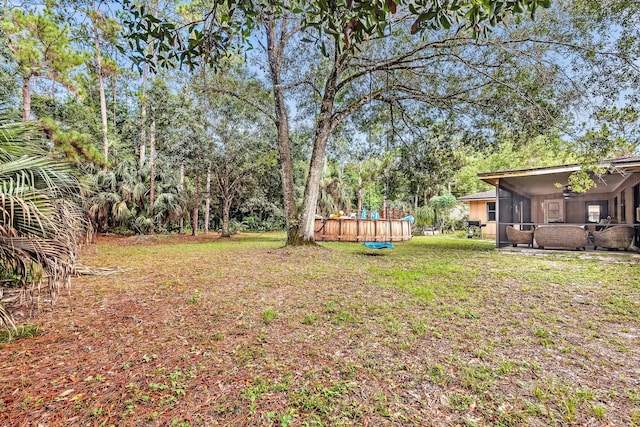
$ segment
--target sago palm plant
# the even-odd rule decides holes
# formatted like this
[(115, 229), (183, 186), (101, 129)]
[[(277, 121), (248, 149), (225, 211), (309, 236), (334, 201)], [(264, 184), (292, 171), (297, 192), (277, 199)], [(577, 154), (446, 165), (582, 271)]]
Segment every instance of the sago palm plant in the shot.
[(51, 157), (46, 142), (41, 140), (35, 130), (12, 118), (8, 112), (0, 107), (0, 326), (12, 326), (10, 313), (20, 306), (28, 306), (32, 308), (34, 303), (53, 301), (61, 286), (67, 283), (70, 276), (74, 271), (75, 256), (84, 226), (83, 215), (80, 209), (81, 187), (70, 166)]

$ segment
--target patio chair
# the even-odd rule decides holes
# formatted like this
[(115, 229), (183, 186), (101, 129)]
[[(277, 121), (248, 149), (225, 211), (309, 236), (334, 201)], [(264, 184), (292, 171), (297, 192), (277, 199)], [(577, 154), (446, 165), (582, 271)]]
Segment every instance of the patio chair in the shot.
[(507, 237), (510, 243), (515, 247), (519, 244), (525, 244), (532, 248), (533, 244), (533, 230), (520, 230), (516, 229), (512, 226), (506, 226)]
[(621, 225), (622, 226), (615, 226), (607, 228), (601, 231), (596, 231), (592, 232), (594, 240), (594, 250), (599, 247), (609, 249), (617, 249), (628, 250), (632, 244), (635, 237), (635, 231), (634, 227)]

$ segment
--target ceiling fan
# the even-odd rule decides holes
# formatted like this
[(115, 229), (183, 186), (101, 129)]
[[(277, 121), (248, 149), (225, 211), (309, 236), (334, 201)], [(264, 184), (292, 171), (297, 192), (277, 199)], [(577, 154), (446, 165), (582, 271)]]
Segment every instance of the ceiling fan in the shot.
[(572, 197), (577, 194), (577, 193), (573, 191), (573, 187), (572, 186), (568, 184), (569, 185), (565, 185), (563, 190), (562, 193), (564, 199), (568, 199)]

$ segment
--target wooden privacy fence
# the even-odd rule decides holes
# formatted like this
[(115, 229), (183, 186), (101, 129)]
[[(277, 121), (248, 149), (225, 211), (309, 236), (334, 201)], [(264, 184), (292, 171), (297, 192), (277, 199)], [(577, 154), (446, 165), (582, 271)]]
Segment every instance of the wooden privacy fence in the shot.
[(361, 219), (315, 219), (315, 232), (314, 237), (316, 241), (334, 241), (357, 242), (394, 242), (410, 240), (412, 236), (411, 233), (411, 223), (407, 220), (383, 220)]

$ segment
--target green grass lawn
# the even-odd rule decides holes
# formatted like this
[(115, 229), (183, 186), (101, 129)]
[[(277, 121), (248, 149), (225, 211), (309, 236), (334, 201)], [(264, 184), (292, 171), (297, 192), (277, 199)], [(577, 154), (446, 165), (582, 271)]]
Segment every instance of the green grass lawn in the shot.
[(637, 257), (628, 254), (549, 251), (500, 252), (490, 242), (444, 237), (417, 237), (390, 250), (374, 251), (354, 243), (323, 243), (321, 247), (283, 248), (282, 234), (246, 234), (228, 240), (165, 237), (109, 239), (87, 248), (80, 262), (90, 267), (114, 267), (115, 274), (76, 277), (69, 295), (31, 321), (40, 332), (0, 345), (0, 425), (122, 425), (235, 426), (247, 425), (300, 426), (383, 426), (640, 425), (640, 270)]

